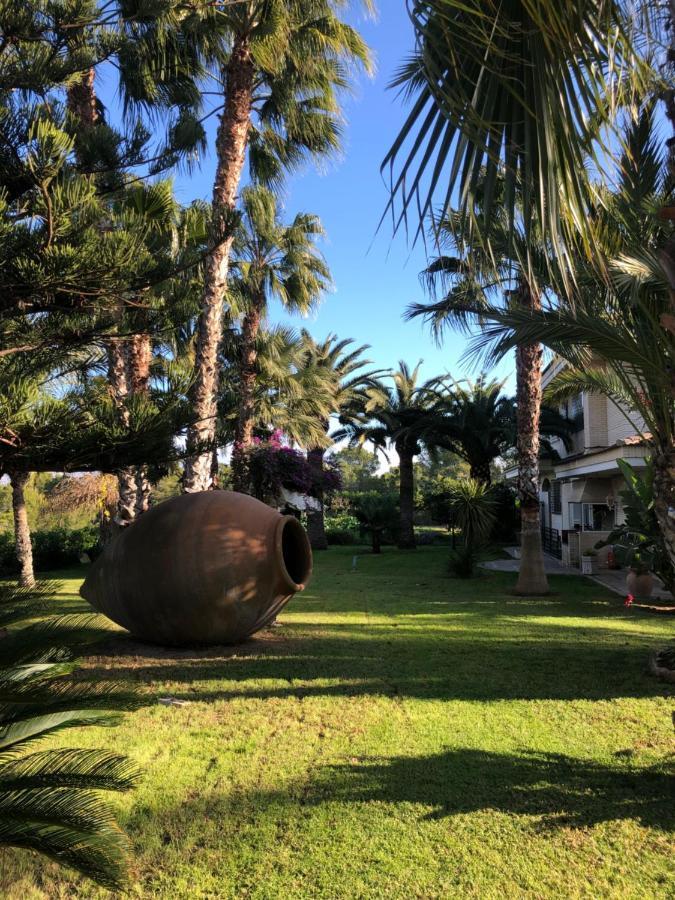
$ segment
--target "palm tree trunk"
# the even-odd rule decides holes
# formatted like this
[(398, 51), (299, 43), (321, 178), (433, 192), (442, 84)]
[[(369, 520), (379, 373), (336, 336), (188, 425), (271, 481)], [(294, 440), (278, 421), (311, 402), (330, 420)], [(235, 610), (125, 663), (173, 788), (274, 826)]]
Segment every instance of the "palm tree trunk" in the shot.
[(218, 379), (218, 358), (222, 335), (224, 300), (227, 284), (230, 252), (232, 246), (231, 219), (244, 167), (249, 129), (255, 70), (247, 40), (235, 39), (228, 65), (225, 71), (225, 106), (220, 120), (216, 142), (217, 163), (213, 194), (214, 235), (228, 234), (210, 253), (206, 261), (205, 283), (198, 326), (195, 367), (197, 372), (190, 395), (197, 422), (188, 429), (187, 444), (188, 456), (185, 463), (183, 491), (189, 493), (207, 490), (212, 485), (211, 468), (212, 449), (215, 441)]
[[(128, 341), (127, 352), (128, 378), (130, 394), (134, 396), (142, 395), (147, 396), (149, 390), (150, 368), (152, 354), (151, 339), (149, 334), (136, 334)], [(135, 505), (135, 518), (148, 510), (150, 506), (152, 489), (148, 475), (148, 468), (145, 464), (134, 467), (136, 488)]]
[(381, 554), (381, 532), (377, 529), (373, 529), (371, 533), (372, 537), (372, 554)]
[(489, 487), (491, 484), (491, 474), (490, 463), (482, 462), (475, 462), (470, 464), (470, 477), (475, 480)]
[[(544, 563), (540, 523), (539, 478), (539, 432), (542, 390), (542, 349), (540, 344), (522, 344), (516, 350), (516, 373), (518, 481), (518, 492), (521, 508), (521, 556), (516, 593), (524, 596), (547, 594), (549, 590)], [(539, 298), (523, 283), (519, 289), (521, 305), (532, 310), (540, 308)]]
[[(319, 490), (317, 499), (321, 502), (321, 509), (317, 511), (309, 511), (307, 515), (307, 530), (312, 550), (328, 550), (328, 543), (325, 530), (325, 520), (323, 503), (324, 499), (322, 490)], [(307, 460), (315, 476), (316, 482), (320, 483), (323, 473), (323, 464), (325, 452), (324, 448), (313, 448), (307, 452)]]
[(12, 490), (12, 503), (16, 554), (20, 567), (19, 583), (21, 587), (33, 587), (35, 583), (31, 537), (25, 501), (24, 491), (29, 477), (28, 473), (20, 471), (11, 471), (10, 475)]
[(416, 549), (414, 530), (414, 487), (413, 452), (402, 442), (398, 442), (396, 448), (399, 458), (399, 493), (400, 523), (398, 545), (399, 549)]
[(675, 568), (675, 445), (664, 452), (656, 454), (654, 460), (654, 509), (664, 540), (667, 551)]
[(252, 445), (255, 422), (255, 392), (257, 372), (257, 341), (262, 315), (262, 302), (255, 303), (246, 315), (242, 324), (240, 367), (240, 399), (231, 464), (232, 468), (234, 491), (250, 494), (251, 488), (247, 452)]

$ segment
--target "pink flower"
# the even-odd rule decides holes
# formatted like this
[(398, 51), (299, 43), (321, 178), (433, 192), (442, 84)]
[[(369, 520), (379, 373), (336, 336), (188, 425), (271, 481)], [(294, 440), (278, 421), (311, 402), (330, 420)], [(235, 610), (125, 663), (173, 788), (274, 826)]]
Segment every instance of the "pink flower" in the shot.
[(624, 606), (626, 607), (630, 607), (633, 603), (635, 598), (632, 594), (628, 594), (624, 602)]

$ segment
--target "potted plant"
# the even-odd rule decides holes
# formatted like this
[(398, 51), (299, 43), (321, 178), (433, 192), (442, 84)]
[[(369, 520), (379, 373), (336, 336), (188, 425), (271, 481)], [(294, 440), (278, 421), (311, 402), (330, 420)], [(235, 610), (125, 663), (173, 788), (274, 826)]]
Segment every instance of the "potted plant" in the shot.
[(622, 504), (625, 522), (614, 529), (605, 541), (596, 544), (596, 548), (612, 546), (615, 559), (619, 566), (628, 568), (627, 585), (628, 593), (634, 596), (649, 597), (654, 587), (654, 572), (662, 580), (666, 588), (675, 595), (675, 575), (654, 510), (653, 497), (654, 466), (652, 459), (647, 459), (644, 471), (640, 475), (624, 460), (617, 461), (627, 487), (621, 492)]
[(597, 556), (597, 551), (590, 549), (588, 549), (582, 552), (582, 574), (587, 575), (593, 575), (595, 571), (595, 560)]
[(654, 577), (651, 571), (653, 560), (651, 556), (648, 552), (634, 551), (626, 581), (628, 594), (636, 597), (649, 598), (653, 590), (654, 584)]

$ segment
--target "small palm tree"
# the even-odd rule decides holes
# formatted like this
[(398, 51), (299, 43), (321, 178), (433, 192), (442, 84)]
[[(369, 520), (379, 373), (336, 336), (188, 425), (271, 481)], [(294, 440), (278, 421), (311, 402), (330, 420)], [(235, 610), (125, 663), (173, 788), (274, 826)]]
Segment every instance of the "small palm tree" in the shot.
[(355, 516), (364, 530), (370, 533), (373, 554), (381, 554), (382, 535), (390, 529), (396, 518), (398, 507), (395, 495), (378, 492), (362, 493), (354, 503), (353, 510)]
[(250, 487), (245, 464), (246, 452), (252, 441), (255, 418), (254, 396), (257, 371), (257, 356), (256, 341), (261, 326), (265, 321), (269, 302), (278, 299), (287, 311), (307, 315), (331, 284), (329, 271), (316, 245), (316, 239), (323, 234), (319, 220), (313, 215), (299, 214), (288, 227), (279, 221), (275, 195), (265, 187), (246, 188), (242, 194), (242, 222), (236, 236), (233, 252), (233, 269), (229, 290), (231, 305), (243, 315), (239, 347), (240, 378), (239, 383), (240, 399), (232, 462), (235, 490), (247, 493)]
[[(317, 342), (304, 330), (302, 335), (305, 351), (303, 366), (310, 372), (317, 369), (332, 383), (332, 398), (330, 414), (338, 416), (343, 425), (364, 411), (367, 387), (374, 387), (379, 373), (361, 371), (370, 362), (361, 356), (368, 349), (367, 345), (352, 347), (354, 342), (350, 339), (340, 339), (331, 334), (322, 342)], [(308, 533), (313, 550), (327, 549), (328, 543), (325, 532), (324, 506), (320, 510), (308, 512)], [(325, 444), (307, 445), (307, 460), (317, 474), (317, 483), (321, 482), (320, 475), (324, 469)], [(330, 429), (330, 420), (327, 415), (321, 422), (327, 437)]]
[(4, 585), (0, 589), (0, 641), (2, 652), (0, 681), (0, 845), (32, 849), (74, 868), (111, 890), (123, 890), (127, 877), (128, 842), (99, 794), (103, 791), (126, 791), (134, 787), (140, 775), (130, 760), (107, 750), (75, 749), (34, 749), (35, 742), (63, 729), (112, 723), (112, 711), (131, 707), (135, 702), (109, 687), (68, 680), (75, 666), (73, 650), (101, 634), (92, 629), (100, 617), (79, 614), (45, 619), (53, 594), (53, 586), (45, 585), (27, 591)]
[(416, 545), (414, 530), (414, 459), (422, 450), (423, 436), (430, 414), (438, 400), (436, 379), (419, 384), (419, 373), (421, 362), (412, 370), (404, 361), (400, 361), (398, 370), (390, 374), (392, 384), (389, 388), (383, 382), (367, 389), (363, 413), (353, 421), (346, 424), (334, 437), (348, 437), (351, 443), (361, 444), (371, 442), (383, 452), (389, 443), (393, 445), (399, 458), (400, 526), (398, 546), (402, 549), (414, 549)]

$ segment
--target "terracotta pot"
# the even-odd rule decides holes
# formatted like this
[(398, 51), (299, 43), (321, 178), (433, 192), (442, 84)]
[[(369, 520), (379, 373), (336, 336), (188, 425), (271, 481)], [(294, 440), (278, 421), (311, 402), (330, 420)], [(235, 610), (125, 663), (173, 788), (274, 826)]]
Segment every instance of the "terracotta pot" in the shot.
[(295, 518), (282, 515), (254, 498), (238, 493), (217, 491), (179, 496), (152, 508), (111, 542), (91, 568), (80, 594), (95, 608), (142, 640), (165, 645), (237, 643), (268, 624), (296, 593), (304, 589), (312, 572), (312, 553), (304, 529)]
[(626, 584), (628, 593), (636, 597), (646, 598), (650, 597), (654, 586), (654, 578), (651, 573), (639, 574), (635, 570), (630, 570), (626, 579)]

